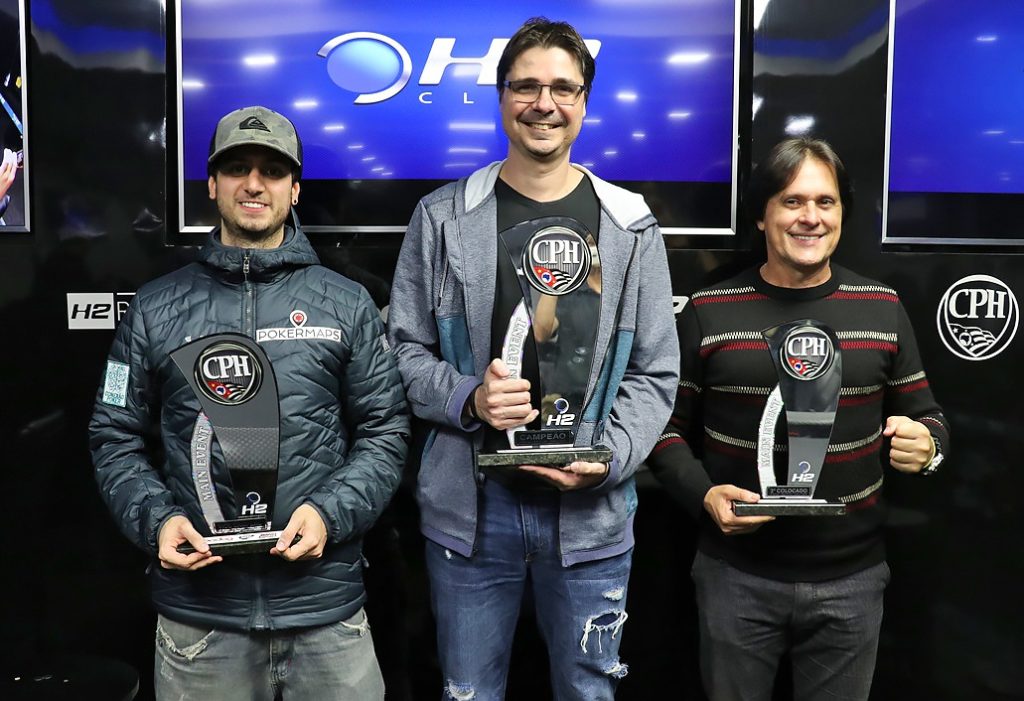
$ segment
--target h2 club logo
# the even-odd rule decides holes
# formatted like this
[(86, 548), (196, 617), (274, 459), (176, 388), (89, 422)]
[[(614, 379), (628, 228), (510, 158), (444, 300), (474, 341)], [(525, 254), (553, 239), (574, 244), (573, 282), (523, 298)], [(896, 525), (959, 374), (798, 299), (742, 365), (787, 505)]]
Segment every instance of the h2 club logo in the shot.
[(262, 377), (262, 368), (257, 357), (245, 346), (231, 342), (220, 342), (212, 345), (201, 353), (196, 362), (195, 375), (197, 384), (205, 395), (214, 402), (224, 405), (239, 405), (254, 397), (261, 385)]
[(577, 289), (585, 280), (591, 269), (592, 255), (587, 241), (577, 232), (563, 226), (552, 226), (540, 230), (534, 234), (523, 251), (523, 271), (529, 284), (538, 291), (548, 295), (559, 296), (567, 294)]
[(575, 421), (576, 415), (573, 413), (567, 413), (570, 406), (568, 400), (562, 397), (558, 397), (554, 402), (553, 407), (556, 413), (548, 415), (546, 425), (549, 427), (554, 426), (571, 427)]
[(69, 330), (114, 329), (128, 309), (135, 292), (119, 292), (115, 293), (67, 293), (67, 308), (68, 326)]
[(782, 365), (788, 374), (798, 380), (811, 380), (820, 376), (828, 370), (834, 357), (834, 350), (831, 339), (822, 330), (809, 326), (802, 326), (791, 331), (785, 339), (780, 351)]
[(815, 473), (811, 472), (811, 464), (807, 461), (801, 461), (797, 464), (800, 471), (791, 475), (791, 482), (796, 483), (810, 483), (814, 481)]
[(261, 495), (257, 492), (251, 491), (246, 494), (246, 503), (241, 508), (241, 514), (243, 517), (250, 516), (257, 516), (266, 515), (267, 511), (267, 504), (261, 502)]
[[(374, 32), (350, 32), (333, 37), (321, 46), (316, 55), (327, 59), (327, 71), (332, 81), (344, 90), (357, 94), (354, 104), (372, 104), (386, 101), (401, 92), (409, 82), (413, 71), (413, 60), (407, 49), (392, 37)], [(419, 86), (435, 86), (440, 84), (448, 66), (468, 65), (477, 67), (477, 85), (496, 85), (497, 64), (510, 38), (493, 38), (486, 53), (478, 57), (453, 57), (456, 39), (438, 37), (433, 40), (418, 81)], [(584, 40), (591, 54), (596, 59), (601, 47), (601, 40)], [(432, 104), (432, 91), (420, 91), (417, 99), (424, 104)], [(473, 104), (468, 93), (463, 93), (463, 103)]]
[(1017, 301), (1011, 289), (999, 279), (986, 275), (973, 275), (961, 279), (948, 288), (938, 305), (937, 322), (939, 336), (946, 347), (955, 355), (963, 359), (973, 361), (987, 360), (1001, 353), (1015, 337), (1019, 320), (1019, 310)]

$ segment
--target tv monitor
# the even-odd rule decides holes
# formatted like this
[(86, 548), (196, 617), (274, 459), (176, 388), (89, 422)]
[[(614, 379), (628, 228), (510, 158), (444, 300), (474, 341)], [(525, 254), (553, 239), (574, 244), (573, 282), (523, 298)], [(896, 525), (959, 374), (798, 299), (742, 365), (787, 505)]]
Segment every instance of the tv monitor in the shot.
[(28, 168), (27, 102), (25, 88), (26, 45), (24, 0), (0, 0), (0, 232), (28, 232), (30, 223)]
[(666, 233), (730, 234), (735, 230), (739, 0), (554, 0), (543, 3), (418, 2), (356, 3), (331, 0), (218, 2), (177, 0), (174, 9), (172, 98), (178, 107), (169, 134), (177, 154), (177, 173), (170, 186), (177, 189), (179, 232), (203, 232), (216, 222), (216, 210), (208, 198), (206, 165), (210, 137), (220, 116), (238, 107), (260, 104), (291, 117), (305, 146), (299, 213), (310, 232), (403, 232), (418, 199), (440, 185), (504, 157), (508, 146), (499, 119), (496, 64), (508, 39), (529, 16), (541, 15), (573, 23), (596, 56), (596, 77), (581, 135), (573, 147), (572, 158), (598, 175), (645, 195)]
[(1017, 246), (1024, 242), (1024, 138), (1024, 77), (1018, 55), (1024, 42), (1024, 4), (1016, 0), (989, 0), (979, 3), (965, 3), (961, 0), (892, 0), (890, 8), (890, 49), (883, 243), (995, 247)]

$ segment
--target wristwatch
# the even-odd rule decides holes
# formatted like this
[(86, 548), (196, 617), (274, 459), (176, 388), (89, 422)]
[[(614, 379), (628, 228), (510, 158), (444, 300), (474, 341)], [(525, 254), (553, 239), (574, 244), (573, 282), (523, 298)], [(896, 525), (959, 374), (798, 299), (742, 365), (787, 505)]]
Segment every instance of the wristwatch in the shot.
[(938, 470), (939, 465), (943, 462), (944, 458), (941, 448), (941, 443), (934, 435), (932, 438), (934, 451), (932, 457), (928, 463), (921, 469), (920, 474), (926, 476), (934, 475)]

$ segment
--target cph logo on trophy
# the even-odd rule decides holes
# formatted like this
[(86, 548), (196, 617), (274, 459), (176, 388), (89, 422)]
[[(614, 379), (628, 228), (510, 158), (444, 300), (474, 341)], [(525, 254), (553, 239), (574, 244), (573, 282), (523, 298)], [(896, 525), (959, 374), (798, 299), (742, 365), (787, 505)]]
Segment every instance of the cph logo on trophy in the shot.
[(585, 405), (587, 388), (593, 364), (601, 310), (601, 269), (598, 249), (592, 234), (575, 219), (563, 217), (544, 217), (519, 224), (501, 233), (499, 246), (511, 259), (516, 271), (522, 295), (508, 322), (501, 355), (513, 380), (522, 377), (524, 351), (532, 343), (537, 353), (541, 401), (539, 427), (518, 427), (507, 431), (509, 449), (477, 455), (479, 466), (514, 466), (528, 464), (548, 466), (564, 466), (575, 461), (608, 462), (612, 457), (610, 449), (603, 446), (576, 446), (575, 442)]
[[(780, 380), (769, 396), (760, 423), (757, 448), (757, 465), (762, 497), (757, 503), (733, 502), (734, 511), (738, 516), (761, 515), (842, 515), (846, 513), (845, 504), (815, 498), (814, 494), (822, 471), (838, 407), (842, 376), (842, 360), (837, 336), (833, 330), (821, 322), (805, 318), (762, 331)], [(788, 430), (788, 476), (785, 484), (777, 484), (773, 456), (776, 426), (784, 408)]]
[[(220, 555), (267, 552), (277, 541), (282, 531), (271, 530), (276, 492), (279, 454), (279, 402), (275, 376), (266, 353), (250, 337), (233, 333), (223, 333), (195, 340), (172, 352), (171, 357), (199, 400), (203, 410), (196, 421), (191, 444), (191, 460), (194, 486), (210, 535), (205, 538), (213, 553)], [(210, 470), (213, 439), (219, 443), (230, 478), (234, 496), (223, 499), (234, 516), (227, 519)], [(187, 542), (178, 548), (183, 553), (193, 552), (193, 548)]]

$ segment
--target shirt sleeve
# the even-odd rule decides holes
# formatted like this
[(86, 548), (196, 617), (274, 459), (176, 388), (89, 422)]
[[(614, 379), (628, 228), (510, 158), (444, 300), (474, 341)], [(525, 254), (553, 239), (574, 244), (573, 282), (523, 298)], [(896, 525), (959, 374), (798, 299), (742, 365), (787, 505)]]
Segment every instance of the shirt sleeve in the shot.
[(703, 431), (702, 406), (703, 390), (703, 369), (700, 350), (702, 336), (699, 317), (692, 303), (688, 303), (680, 314), (677, 326), (680, 344), (680, 376), (671, 417), (647, 461), (649, 467), (667, 493), (680, 503), (696, 519), (703, 513), (703, 499), (712, 483), (694, 449), (701, 450)]

